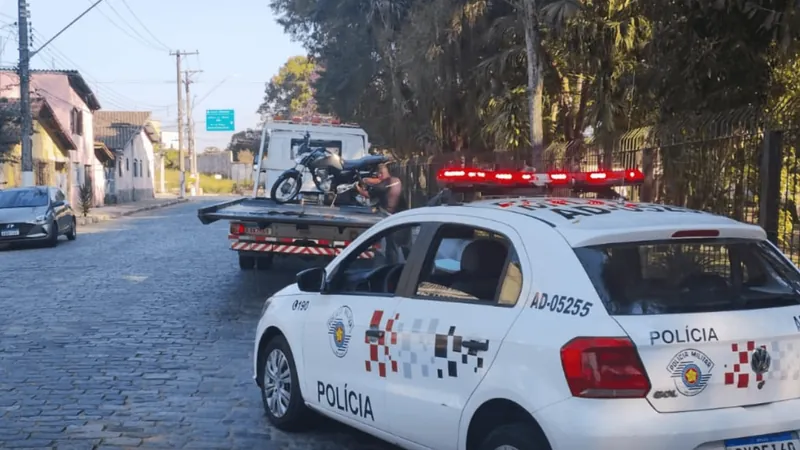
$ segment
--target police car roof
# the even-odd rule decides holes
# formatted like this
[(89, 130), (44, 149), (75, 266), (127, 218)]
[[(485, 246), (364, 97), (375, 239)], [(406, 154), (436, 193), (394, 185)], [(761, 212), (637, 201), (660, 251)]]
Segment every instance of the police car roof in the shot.
[(650, 241), (683, 238), (732, 238), (764, 240), (767, 235), (761, 227), (747, 224), (722, 216), (686, 208), (666, 205), (579, 198), (555, 197), (530, 197), (481, 200), (463, 204), (464, 207), (482, 210), (506, 211), (533, 218), (553, 228), (565, 238), (572, 247), (623, 242)]

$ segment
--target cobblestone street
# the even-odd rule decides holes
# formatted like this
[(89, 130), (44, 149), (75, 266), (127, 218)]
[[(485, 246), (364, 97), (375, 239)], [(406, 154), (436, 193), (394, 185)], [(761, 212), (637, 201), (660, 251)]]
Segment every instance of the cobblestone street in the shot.
[(294, 273), (308, 266), (299, 261), (281, 262), (279, 272), (240, 272), (235, 254), (227, 248), (227, 222), (204, 226), (196, 219), (197, 208), (223, 199), (192, 202), (80, 228), (76, 242), (60, 241), (57, 248), (0, 250), (0, 448), (40, 448), (75, 449), (110, 448), (319, 449), (394, 449), (341, 425), (322, 420), (317, 431), (291, 435), (270, 428), (263, 413), (258, 389), (252, 379), (252, 351), (255, 328), (264, 299), (294, 279)]

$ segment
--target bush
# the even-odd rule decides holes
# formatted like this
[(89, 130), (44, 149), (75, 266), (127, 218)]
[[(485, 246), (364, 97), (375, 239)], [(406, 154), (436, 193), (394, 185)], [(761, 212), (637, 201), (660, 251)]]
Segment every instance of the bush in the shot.
[(79, 187), (79, 207), (83, 217), (86, 217), (93, 206), (94, 198), (94, 192), (91, 185), (89, 183), (85, 183)]

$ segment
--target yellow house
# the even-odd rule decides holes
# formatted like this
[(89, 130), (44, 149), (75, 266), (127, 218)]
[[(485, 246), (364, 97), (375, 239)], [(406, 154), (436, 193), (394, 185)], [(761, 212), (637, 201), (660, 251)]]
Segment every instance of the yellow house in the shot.
[[(32, 99), (32, 112), (34, 133), (32, 137), (33, 149), (33, 167), (35, 183), (39, 185), (59, 186), (66, 194), (73, 188), (68, 184), (69, 150), (73, 150), (77, 147), (66, 129), (62, 126), (48, 102), (42, 98)], [(19, 112), (19, 101), (15, 99), (0, 99), (0, 149), (0, 188), (18, 186), (21, 182), (21, 154)]]

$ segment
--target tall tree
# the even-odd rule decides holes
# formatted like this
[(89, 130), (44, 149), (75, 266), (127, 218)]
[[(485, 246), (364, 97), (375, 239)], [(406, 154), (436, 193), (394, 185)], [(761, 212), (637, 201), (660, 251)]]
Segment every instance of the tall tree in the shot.
[(235, 161), (239, 161), (239, 153), (242, 151), (248, 151), (257, 156), (259, 150), (261, 134), (257, 130), (251, 129), (247, 129), (236, 133), (232, 137), (227, 149), (232, 152), (233, 157)]
[(317, 108), (314, 98), (313, 83), (316, 77), (316, 65), (305, 56), (295, 56), (288, 59), (286, 63), (280, 68), (278, 73), (267, 83), (263, 102), (259, 107), (257, 112), (262, 115), (262, 121), (273, 115), (280, 115), (286, 117), (294, 115), (307, 115), (315, 113)]

